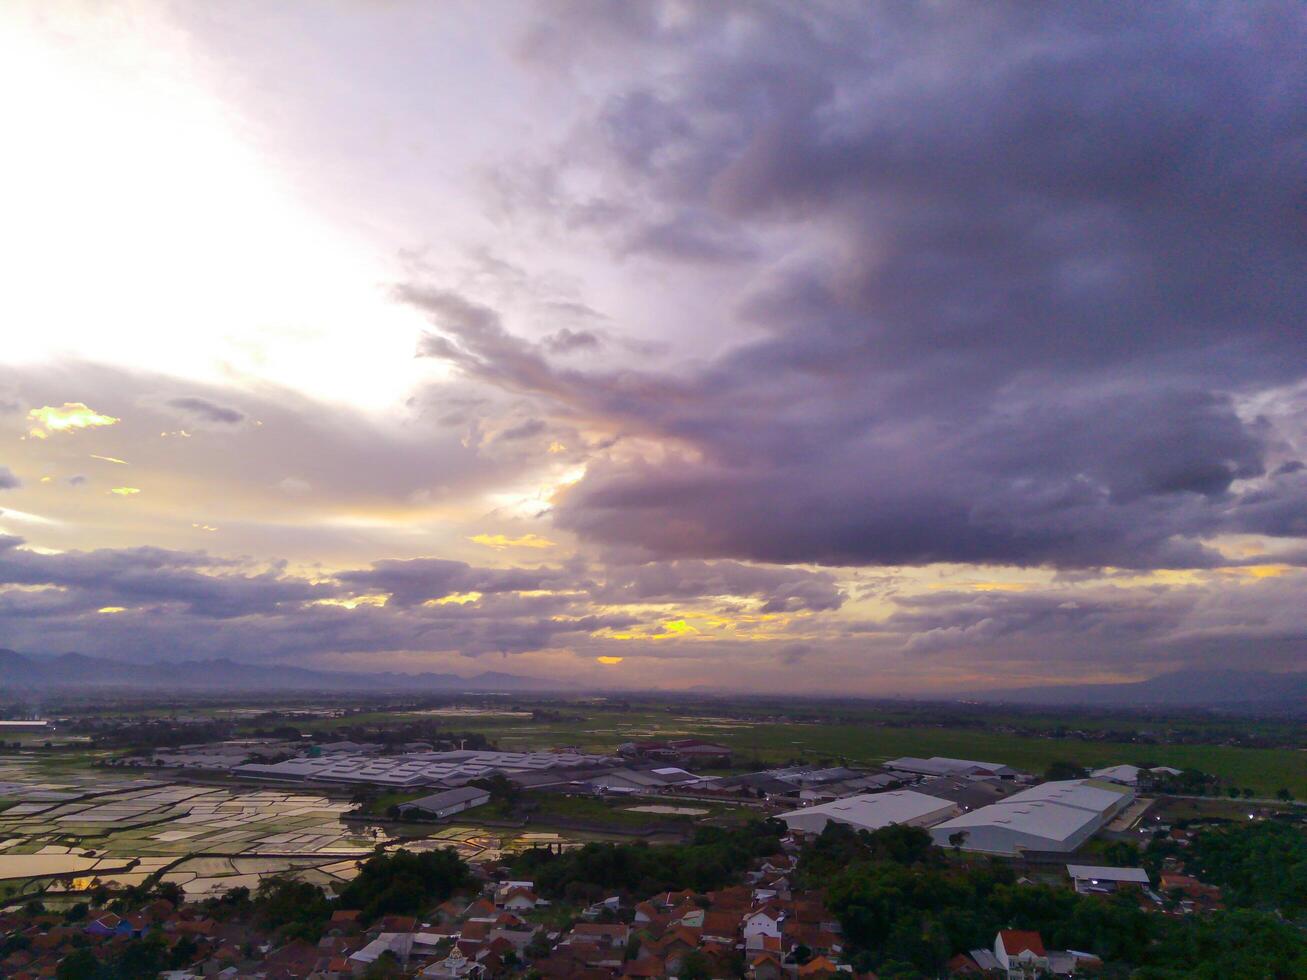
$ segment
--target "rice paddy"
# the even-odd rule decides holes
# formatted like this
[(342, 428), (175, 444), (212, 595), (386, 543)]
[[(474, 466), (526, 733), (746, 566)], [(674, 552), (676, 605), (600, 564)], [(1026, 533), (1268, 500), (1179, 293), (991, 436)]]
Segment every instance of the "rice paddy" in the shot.
[(263, 879), (288, 873), (333, 892), (358, 874), (359, 864), (378, 847), (423, 850), (452, 848), (466, 859), (487, 860), (535, 846), (578, 847), (584, 838), (547, 832), (493, 832), (469, 824), (418, 829), (418, 839), (400, 839), (385, 830), (342, 822), (341, 815), (354, 809), (354, 804), (293, 790), (188, 785), (84, 768), (51, 775), (26, 757), (0, 758), (0, 795), (12, 805), (0, 812), (0, 895), (25, 896), (36, 892), (67, 893), (141, 885), (151, 874), (179, 885), (191, 901), (220, 895), (235, 887), (257, 888)]
[(134, 886), (153, 873), (182, 886), (189, 897), (206, 897), (239, 886), (256, 888), (263, 877), (291, 872), (329, 887), (341, 884), (357, 873), (357, 861), (388, 840), (379, 829), (356, 830), (339, 819), (352, 805), (305, 793), (187, 785), (82, 772), (58, 781), (46, 779), (29, 765), (8, 761), (0, 766), (0, 787), (16, 803), (0, 813), (0, 880), (34, 882), (48, 878), (56, 890), (89, 890), (101, 885)]

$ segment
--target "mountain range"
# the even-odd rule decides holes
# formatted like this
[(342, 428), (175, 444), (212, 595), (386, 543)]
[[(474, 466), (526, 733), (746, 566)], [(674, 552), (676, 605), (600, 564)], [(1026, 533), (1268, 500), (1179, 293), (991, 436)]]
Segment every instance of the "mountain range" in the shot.
[(441, 692), (504, 692), (557, 690), (564, 685), (533, 677), (489, 671), (466, 677), (450, 673), (344, 672), (287, 666), (247, 664), (225, 659), (137, 664), (72, 653), (50, 656), (25, 655), (9, 649), (0, 649), (0, 693), (45, 690), (120, 690), (124, 692), (190, 690), (213, 692), (313, 691), (332, 692)]
[(1100, 684), (1051, 685), (979, 692), (966, 696), (972, 700), (1048, 705), (1157, 705), (1161, 706), (1263, 704), (1301, 704), (1307, 700), (1307, 672), (1283, 673), (1249, 670), (1180, 670), (1137, 682)]

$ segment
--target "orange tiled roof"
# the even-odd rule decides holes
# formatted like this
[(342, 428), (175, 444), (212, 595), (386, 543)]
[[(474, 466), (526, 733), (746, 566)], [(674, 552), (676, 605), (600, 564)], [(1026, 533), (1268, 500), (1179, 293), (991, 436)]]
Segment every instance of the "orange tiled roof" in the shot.
[(1003, 943), (1004, 950), (1011, 956), (1015, 956), (1026, 950), (1033, 952), (1037, 956), (1047, 956), (1040, 934), (1034, 931), (1018, 930), (1002, 930), (1000, 933)]

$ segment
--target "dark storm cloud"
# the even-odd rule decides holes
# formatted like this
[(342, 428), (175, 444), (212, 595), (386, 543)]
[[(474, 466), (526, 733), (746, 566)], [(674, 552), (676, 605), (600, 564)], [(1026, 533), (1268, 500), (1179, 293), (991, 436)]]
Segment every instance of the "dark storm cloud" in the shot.
[(530, 419), (503, 430), (496, 438), (500, 441), (515, 441), (532, 438), (541, 434), (547, 430), (547, 424), (541, 419)]
[(20, 547), (22, 540), (13, 536), (0, 538), (0, 585), (46, 586), (72, 591), (86, 607), (176, 604), (198, 617), (226, 618), (272, 612), (282, 603), (307, 601), (332, 595), (336, 590), (270, 571), (245, 575), (233, 568), (237, 563), (196, 552), (182, 552), (148, 547), (74, 552), (46, 555)]
[(747, 597), (761, 600), (763, 612), (821, 611), (838, 609), (846, 598), (832, 574), (793, 568), (772, 568), (727, 561), (714, 562), (681, 560), (633, 565), (609, 565), (602, 571), (602, 581), (592, 593), (596, 601), (607, 603), (675, 603), (717, 597)]
[[(487, 569), (445, 560), (383, 561), (317, 582), (288, 573), (278, 566), (252, 571), (244, 562), (158, 548), (107, 549), (46, 555), (24, 548), (22, 538), (0, 534), (0, 635), (12, 647), (37, 652), (73, 650), (134, 658), (164, 648), (177, 657), (224, 656), (290, 661), (333, 653), (453, 652), (468, 656), (529, 652), (601, 629), (629, 627), (638, 621), (630, 615), (595, 613), (581, 588), (585, 582), (563, 569)], [(387, 595), (385, 606), (323, 604), (322, 600), (348, 601), (352, 595)], [(428, 600), (466, 592), (483, 593), (476, 601), (423, 605)], [(535, 590), (561, 586), (574, 591), (541, 594)]]
[(578, 330), (567, 328), (562, 328), (544, 339), (545, 348), (551, 353), (564, 354), (582, 350), (593, 350), (601, 346), (601, 341), (598, 335), (592, 331), (582, 329)]
[(624, 240), (620, 250), (625, 254), (643, 254), (663, 259), (692, 263), (708, 263), (742, 261), (755, 255), (757, 251), (725, 230), (705, 227), (702, 217), (686, 214), (673, 219), (648, 223), (633, 230)]
[(201, 421), (227, 425), (239, 424), (246, 418), (245, 413), (233, 408), (221, 405), (204, 398), (196, 396), (188, 396), (169, 399), (168, 406), (178, 409)]
[(1021, 593), (997, 592), (946, 592), (898, 601), (900, 608), (879, 626), (887, 634), (896, 636), (904, 652), (913, 657), (952, 658), (993, 671), (1011, 668), (1073, 674), (1090, 664), (1097, 668), (1136, 670), (1145, 663), (1157, 671), (1178, 667), (1223, 667), (1233, 663), (1255, 663), (1263, 669), (1294, 669), (1299, 666), (1307, 623), (1299, 605), (1287, 600), (1303, 587), (1301, 571), (1259, 583), (1255, 590), (1213, 589), (1200, 584), (1136, 589), (1098, 588)]
[[(1182, 5), (726, 5), (676, 18), (658, 4), (637, 15), (622, 5), (567, 5), (527, 40), (527, 58), (579, 72), (645, 51), (665, 66), (655, 89), (645, 80), (614, 84), (608, 101), (543, 170), (541, 209), (585, 209), (637, 229), (672, 213), (683, 229), (748, 253), (760, 233), (788, 237), (788, 253), (761, 255), (736, 310), (759, 331), (755, 339), (687, 374), (584, 373), (552, 367), (543, 348), (514, 338), (494, 310), (414, 284), (399, 291), (439, 328), (423, 349), (494, 385), (541, 396), (620, 429), (665, 437), (673, 451), (654, 466), (628, 456), (596, 460), (558, 509), (559, 523), (597, 541), (642, 547), (654, 555), (854, 564), (948, 561), (1126, 567), (1207, 566), (1221, 561), (1198, 540), (1227, 530), (1299, 535), (1305, 495), (1295, 481), (1262, 476), (1281, 432), (1239, 408), (1244, 398), (1307, 377), (1307, 239), (1301, 219), (1307, 188), (1307, 15), (1299, 4)], [(585, 22), (586, 46), (568, 49), (569, 27)], [(566, 200), (576, 175), (600, 191)]]
[(336, 577), (351, 588), (363, 592), (381, 592), (390, 595), (393, 602), (400, 605), (417, 604), (459, 593), (477, 592), (490, 594), (541, 589), (564, 580), (564, 573), (555, 569), (509, 569), (503, 570), (476, 568), (463, 562), (432, 558), (406, 560), (387, 559), (373, 563), (371, 569), (343, 572)]
[(764, 569), (727, 561), (589, 567), (579, 561), (559, 566), (488, 568), (446, 559), (387, 560), (313, 579), (288, 572), (281, 563), (255, 565), (244, 559), (224, 559), (199, 551), (139, 548), (44, 554), (25, 547), (22, 538), (2, 534), (0, 538), (0, 635), (13, 648), (42, 652), (72, 649), (134, 659), (154, 650), (169, 649), (179, 658), (222, 655), (247, 660), (252, 650), (272, 661), (294, 661), (336, 654), (450, 652), (468, 656), (526, 653), (565, 644), (575, 649), (607, 642), (595, 632), (639, 626), (642, 617), (610, 607), (656, 603), (698, 604), (706, 600), (752, 599), (762, 611), (819, 613), (839, 608), (845, 599), (832, 574), (798, 569)]

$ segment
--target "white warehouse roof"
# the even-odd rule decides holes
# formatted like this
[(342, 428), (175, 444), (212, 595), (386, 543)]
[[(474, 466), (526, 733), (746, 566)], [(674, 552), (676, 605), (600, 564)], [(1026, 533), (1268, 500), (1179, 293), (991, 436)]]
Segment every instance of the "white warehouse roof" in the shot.
[(1072, 852), (1110, 820), (1134, 795), (1128, 788), (1089, 780), (1069, 780), (1045, 783), (942, 823), (930, 829), (933, 839), (941, 846), (950, 846), (949, 838), (960, 831), (966, 834), (962, 849), (1012, 855), (1024, 850)]
[(812, 833), (821, 832), (829, 822), (845, 824), (858, 829), (874, 830), (895, 824), (928, 825), (944, 819), (959, 811), (957, 805), (947, 800), (912, 791), (895, 791), (873, 794), (862, 794), (784, 813), (778, 816), (792, 830)]
[(573, 769), (585, 766), (599, 766), (612, 761), (605, 756), (545, 752), (527, 753), (459, 750), (447, 752), (419, 752), (393, 756), (353, 755), (340, 753), (314, 758), (298, 758), (275, 764), (246, 764), (235, 769), (236, 774), (276, 779), (326, 781), (401, 786), (426, 785), (458, 785), (499, 772), (509, 775)]
[(1092, 780), (1063, 780), (1043, 783), (1012, 795), (1001, 802), (1008, 804), (1039, 801), (1053, 802), (1093, 812), (1103, 812), (1122, 803), (1133, 795), (1131, 790), (1120, 785)]
[(1095, 770), (1090, 774), (1092, 778), (1108, 780), (1132, 786), (1137, 784), (1141, 768), (1133, 765), (1119, 765)]
[(1016, 772), (1011, 767), (998, 763), (935, 756), (928, 759), (913, 757), (902, 757), (885, 762), (884, 767), (889, 769), (928, 775), (964, 775), (968, 773), (983, 773), (989, 775), (1010, 775)]

